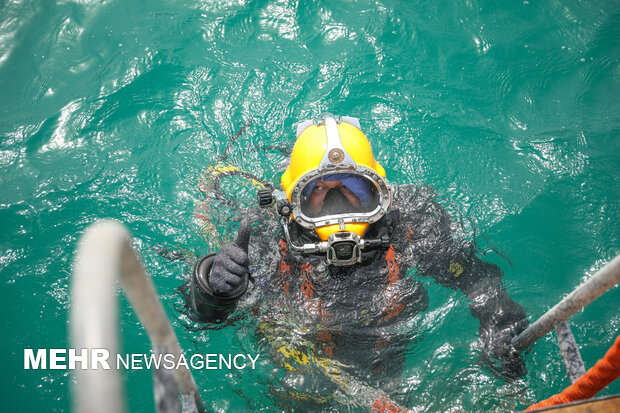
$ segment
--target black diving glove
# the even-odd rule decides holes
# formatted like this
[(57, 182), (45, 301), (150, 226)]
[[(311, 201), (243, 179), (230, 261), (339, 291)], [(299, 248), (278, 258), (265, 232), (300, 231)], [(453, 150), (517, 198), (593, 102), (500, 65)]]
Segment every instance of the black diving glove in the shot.
[(236, 241), (223, 245), (215, 257), (209, 278), (209, 282), (215, 294), (225, 296), (236, 295), (241, 288), (247, 289), (249, 259), (248, 256), (248, 248), (251, 229), (248, 219), (246, 218), (241, 221)]
[(251, 229), (248, 219), (243, 219), (240, 225), (236, 241), (224, 245), (217, 254), (213, 253), (200, 258), (195, 267), (190, 290), (191, 306), (194, 314), (203, 322), (220, 322), (227, 318), (235, 309), (239, 300), (246, 293), (249, 283), (248, 260), (248, 248)]
[(528, 324), (526, 320), (522, 320), (515, 324), (503, 326), (480, 327), (480, 336), (485, 348), (484, 356), (487, 364), (493, 372), (508, 381), (514, 380), (524, 376), (527, 372), (523, 356), (520, 352), (516, 350), (512, 344), (512, 339), (525, 329)]
[(509, 296), (501, 283), (501, 274), (498, 266), (474, 260), (475, 267), (473, 272), (484, 275), (467, 287), (467, 294), (470, 301), (470, 311), (481, 323), (479, 331), (480, 339), (484, 345), (483, 358), (485, 362), (494, 374), (508, 381), (524, 376), (527, 372), (522, 354), (512, 347), (512, 339), (524, 330), (529, 324), (524, 309)]

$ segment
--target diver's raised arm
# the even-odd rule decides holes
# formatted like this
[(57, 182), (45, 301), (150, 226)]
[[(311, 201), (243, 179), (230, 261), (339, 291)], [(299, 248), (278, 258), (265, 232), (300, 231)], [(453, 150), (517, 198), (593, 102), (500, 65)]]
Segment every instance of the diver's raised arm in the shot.
[(408, 242), (406, 258), (420, 275), (432, 277), (437, 283), (460, 290), (468, 297), (471, 314), (480, 321), (480, 337), (485, 349), (485, 357), (493, 370), (509, 378), (525, 375), (525, 366), (521, 355), (512, 348), (511, 339), (525, 329), (529, 323), (523, 308), (510, 297), (502, 283), (502, 271), (497, 265), (484, 261), (480, 258), (471, 242), (454, 237), (454, 222), (446, 210), (439, 204), (433, 191), (425, 188), (417, 188), (415, 194), (407, 200), (413, 209), (406, 214), (407, 231), (406, 242)]
[(525, 329), (529, 324), (524, 309), (510, 297), (502, 283), (502, 271), (497, 265), (483, 261), (474, 253), (472, 248), (463, 268), (463, 281), (454, 284), (469, 297), (469, 305), (472, 315), (480, 321), (479, 335), (485, 349), (484, 355), (492, 357), (485, 359), (491, 368), (507, 378), (516, 378), (522, 376), (526, 373), (525, 365), (521, 354), (512, 347), (512, 339)]
[(202, 257), (195, 266), (191, 281), (190, 294), (191, 309), (203, 322), (220, 322), (227, 318), (235, 309), (238, 302), (248, 289), (249, 275), (248, 269), (249, 263), (248, 250), (251, 228), (249, 221), (246, 217), (240, 224), (236, 241), (224, 244), (218, 253), (212, 253)]

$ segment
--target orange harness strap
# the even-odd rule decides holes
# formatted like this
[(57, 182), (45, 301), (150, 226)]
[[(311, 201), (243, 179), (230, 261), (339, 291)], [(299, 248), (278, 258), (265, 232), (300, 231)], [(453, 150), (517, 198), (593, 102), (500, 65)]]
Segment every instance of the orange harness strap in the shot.
[(526, 411), (535, 410), (561, 404), (564, 404), (593, 397), (595, 395), (609, 384), (620, 376), (620, 334), (616, 339), (614, 344), (600, 360), (582, 376), (560, 393), (529, 407)]

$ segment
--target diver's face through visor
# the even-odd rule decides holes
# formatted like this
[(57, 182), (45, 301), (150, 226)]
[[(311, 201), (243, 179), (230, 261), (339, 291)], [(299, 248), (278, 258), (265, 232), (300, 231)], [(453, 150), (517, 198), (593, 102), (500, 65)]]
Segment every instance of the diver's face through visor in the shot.
[(306, 206), (308, 216), (314, 217), (320, 215), (329, 215), (336, 214), (341, 211), (349, 211), (354, 212), (360, 210), (360, 200), (356, 195), (339, 181), (327, 181), (319, 180), (308, 198)]
[[(306, 228), (315, 230), (321, 227), (339, 224), (339, 231), (344, 231), (344, 224), (359, 223), (365, 223), (369, 224), (377, 221), (385, 214), (390, 202), (389, 190), (384, 179), (368, 168), (359, 167), (355, 170), (346, 170), (335, 172), (320, 173), (316, 171), (303, 178), (292, 192), (291, 197), (293, 208), (292, 215), (299, 224)], [(364, 233), (358, 233), (360, 237)]]
[(316, 178), (306, 185), (302, 191), (301, 202), (301, 213), (311, 219), (322, 218), (345, 214), (356, 214), (364, 212), (370, 212), (378, 207), (379, 199), (378, 188), (365, 177), (347, 173), (335, 173)]

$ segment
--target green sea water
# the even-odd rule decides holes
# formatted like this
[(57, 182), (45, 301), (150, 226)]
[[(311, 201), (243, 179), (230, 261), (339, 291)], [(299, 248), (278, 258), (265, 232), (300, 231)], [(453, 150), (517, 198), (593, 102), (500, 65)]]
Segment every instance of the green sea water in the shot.
[[(70, 412), (71, 373), (64, 370), (23, 370), (23, 348), (67, 348), (70, 280), (77, 240), (88, 225), (102, 218), (116, 218), (129, 227), (184, 349), (191, 353), (244, 353), (256, 350), (252, 336), (244, 322), (221, 330), (197, 331), (187, 328), (176, 289), (183, 281), (187, 268), (159, 257), (151, 248), (163, 244), (202, 254), (213, 248), (204, 238), (194, 213), (204, 197), (198, 189), (201, 174), (218, 160), (230, 142), (229, 163), (276, 183), (294, 139), (294, 123), (327, 112), (357, 116), (392, 184), (425, 183), (436, 189), (455, 216), (462, 213), (488, 259), (503, 268), (506, 289), (534, 320), (620, 252), (619, 232), (620, 212), (620, 8), (616, 1), (536, 0), (514, 1), (241, 1), (64, 1), (18, 0), (0, 2), (0, 298), (2, 305), (0, 351), (0, 412)], [(430, 304), (423, 321), (422, 339), (407, 358), (402, 391), (409, 406), (422, 411), (516, 411), (560, 391), (569, 385), (553, 333), (538, 341), (526, 355), (527, 375), (512, 384), (496, 378), (479, 360), (478, 325), (470, 313), (464, 295), (429, 283)], [(202, 397), (213, 411), (274, 411), (278, 409), (270, 392), (274, 365), (267, 354), (257, 370), (194, 372)], [(587, 368), (603, 355), (620, 331), (620, 290), (616, 287), (570, 320)], [(150, 371), (132, 370), (124, 374), (131, 412), (154, 412)], [(120, 300), (124, 352), (143, 353), (150, 349), (148, 339), (124, 298)], [(251, 185), (240, 181), (242, 195), (253, 196)], [(620, 394), (617, 381), (601, 394)]]

